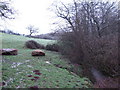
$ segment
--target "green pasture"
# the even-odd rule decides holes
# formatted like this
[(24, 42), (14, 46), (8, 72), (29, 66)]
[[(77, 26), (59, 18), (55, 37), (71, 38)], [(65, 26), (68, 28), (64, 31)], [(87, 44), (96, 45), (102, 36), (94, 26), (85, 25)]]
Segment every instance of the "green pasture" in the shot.
[[(31, 56), (31, 52), (35, 49), (29, 49), (24, 47), (25, 42), (29, 40), (34, 40), (41, 44), (45, 45), (57, 42), (54, 40), (48, 40), (40, 39), (28, 38), (28, 37), (12, 35), (0, 33), (0, 35), (2, 38), (2, 48), (13, 48), (18, 49), (18, 55), (11, 56), (7, 56), (3, 55), (2, 58), (2, 83), (5, 84), (1, 87), (6, 88), (28, 88), (32, 87), (47, 88), (88, 88), (92, 86), (92, 85), (88, 78), (84, 77), (81, 77), (70, 71), (69, 70), (74, 68), (74, 66), (64, 58), (58, 52), (54, 52), (45, 50), (42, 50), (47, 54), (44, 56), (39, 56), (35, 57)], [(38, 73), (37, 75), (35, 72), (36, 70)], [(36, 78), (38, 79), (35, 79)]]

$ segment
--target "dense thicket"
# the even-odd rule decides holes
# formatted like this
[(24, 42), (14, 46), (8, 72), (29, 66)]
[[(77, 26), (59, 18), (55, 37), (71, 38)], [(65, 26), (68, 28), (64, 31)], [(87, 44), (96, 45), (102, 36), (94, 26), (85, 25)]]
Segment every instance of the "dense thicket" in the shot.
[(72, 62), (77, 63), (82, 65), (86, 74), (91, 68), (95, 68), (100, 71), (105, 73), (107, 75), (112, 76), (116, 76), (120, 75), (118, 73), (119, 64), (118, 66), (118, 24), (119, 20), (118, 15), (118, 8), (117, 8), (115, 3), (105, 2), (99, 2), (101, 1), (95, 2), (81, 2), (78, 0), (77, 1), (73, 0), (74, 1), (72, 4), (66, 5), (62, 3), (60, 4), (62, 5), (56, 5), (56, 13), (58, 17), (62, 18), (66, 22), (66, 26), (61, 28), (64, 32), (61, 36), (59, 43), (61, 46), (61, 53), (67, 56)]

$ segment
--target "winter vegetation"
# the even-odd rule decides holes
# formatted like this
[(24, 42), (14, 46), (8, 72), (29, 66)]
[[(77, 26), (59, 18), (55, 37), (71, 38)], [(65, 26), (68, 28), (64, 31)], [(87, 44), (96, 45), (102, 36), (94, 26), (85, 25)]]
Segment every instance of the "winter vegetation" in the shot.
[[(30, 25), (26, 28), (29, 30), (29, 35), (22, 35), (18, 33), (15, 33), (11, 30), (0, 30), (0, 34), (2, 37), (2, 46), (1, 52), (3, 48), (14, 48), (18, 50), (18, 55), (2, 55), (2, 80), (4, 80), (0, 82), (1, 87), (6, 88), (110, 88), (116, 88), (114, 89), (120, 88), (119, 80), (120, 76), (119, 69), (120, 65), (119, 64), (119, 38), (118, 40), (119, 34), (119, 30), (118, 32), (120, 20), (119, 16), (120, 12), (115, 2), (104, 1), (91, 0), (93, 1), (82, 0), (84, 1), (78, 0), (72, 0), (72, 2), (67, 4), (60, 2), (54, 2), (50, 8), (56, 15), (60, 19), (64, 22), (57, 22), (58, 28), (55, 29), (55, 32), (45, 34), (37, 35), (32, 35), (38, 32), (38, 28), (34, 26)], [(7, 19), (13, 19), (14, 14), (14, 10), (8, 7), (9, 3), (4, 2), (0, 2), (0, 17)], [(37, 54), (37, 56), (32, 56), (31, 51), (32, 53), (34, 49), (34, 54)], [(40, 56), (41, 53), (44, 53), (44, 55)]]

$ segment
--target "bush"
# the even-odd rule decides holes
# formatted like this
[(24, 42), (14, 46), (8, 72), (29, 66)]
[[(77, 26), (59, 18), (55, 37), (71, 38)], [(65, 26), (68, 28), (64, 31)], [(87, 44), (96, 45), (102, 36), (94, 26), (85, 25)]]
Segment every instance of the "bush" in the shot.
[(58, 52), (59, 50), (59, 46), (56, 44), (50, 44), (46, 45), (46, 50), (54, 51)]
[[(112, 76), (116, 76), (120, 75), (118, 73), (119, 64), (118, 66), (118, 35), (114, 33), (115, 34), (111, 34), (100, 37), (102, 38), (91, 36), (93, 37), (89, 37), (85, 36), (80, 38), (78, 35), (76, 39), (75, 36), (73, 33), (66, 33), (66, 34), (62, 36), (60, 42), (61, 50), (60, 50), (62, 54), (67, 56), (71, 62), (75, 63), (80, 64), (82, 65), (84, 69), (90, 72), (90, 68), (93, 67), (104, 73), (105, 75)], [(89, 72), (88, 74), (90, 75)], [(86, 71), (85, 72), (86, 74)]]
[(88, 49), (89, 51), (89, 55), (90, 59), (89, 63), (96, 68), (101, 71), (105, 74), (111, 76), (117, 76), (118, 74), (118, 70), (119, 72), (118, 67), (118, 38), (117, 34), (110, 34), (112, 35), (108, 35), (101, 38), (97, 38), (93, 40), (90, 41), (89, 48), (91, 48), (92, 48), (91, 52), (90, 49)]
[(44, 45), (40, 44), (33, 40), (30, 40), (25, 43), (25, 47), (32, 49), (44, 49), (45, 48)]
[(79, 45), (80, 43), (79, 42), (77, 43), (78, 40), (77, 40), (72, 32), (68, 32), (64, 33), (61, 37), (59, 43), (58, 41), (60, 48), (60, 50), (61, 54), (62, 54), (69, 58), (69, 60), (73, 63), (82, 64), (83, 60), (83, 52), (81, 48), (81, 45)]

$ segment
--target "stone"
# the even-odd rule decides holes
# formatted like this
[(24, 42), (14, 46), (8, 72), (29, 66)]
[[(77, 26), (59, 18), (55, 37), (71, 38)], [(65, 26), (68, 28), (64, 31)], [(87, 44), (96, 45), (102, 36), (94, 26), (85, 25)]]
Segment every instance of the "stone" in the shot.
[(32, 56), (45, 56), (45, 53), (41, 50), (36, 50), (32, 51)]
[(11, 49), (7, 48), (9, 49), (0, 49), (0, 55), (17, 55), (18, 54), (18, 50), (16, 49)]

